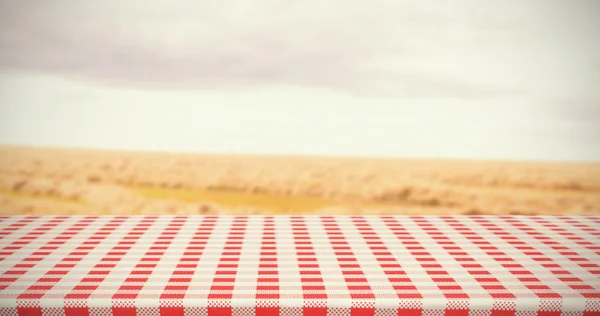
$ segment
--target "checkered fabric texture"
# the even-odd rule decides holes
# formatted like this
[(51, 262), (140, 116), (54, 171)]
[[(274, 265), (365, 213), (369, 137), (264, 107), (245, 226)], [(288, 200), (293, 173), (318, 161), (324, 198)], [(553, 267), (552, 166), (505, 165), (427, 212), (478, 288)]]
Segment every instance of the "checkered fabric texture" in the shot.
[(522, 316), (545, 315), (600, 316), (600, 216), (532, 216), (171, 216), (0, 216), (0, 315), (95, 316), (165, 315), (172, 316), (255, 315), (316, 316), (369, 315), (378, 316), (407, 315)]

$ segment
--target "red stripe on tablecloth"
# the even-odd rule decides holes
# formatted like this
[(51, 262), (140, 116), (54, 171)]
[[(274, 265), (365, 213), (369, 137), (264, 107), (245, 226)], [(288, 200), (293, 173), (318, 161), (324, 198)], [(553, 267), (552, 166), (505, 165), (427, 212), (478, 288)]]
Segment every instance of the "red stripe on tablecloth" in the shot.
[(327, 309), (326, 301), (328, 297), (326, 291), (321, 272), (311, 237), (304, 218), (300, 216), (293, 216), (290, 220), (294, 242), (298, 268), (300, 274), (302, 291), (302, 311), (303, 315), (326, 315)]
[(235, 281), (238, 270), (241, 252), (248, 221), (248, 217), (235, 217), (226, 240), (225, 245), (220, 257), (218, 266), (214, 276), (208, 297), (209, 302), (208, 311), (209, 316), (216, 315), (232, 315), (233, 310), (232, 301), (235, 289)]
[(350, 313), (370, 315), (374, 311), (374, 295), (371, 287), (367, 281), (363, 271), (359, 270), (360, 266), (349, 244), (334, 217), (324, 216), (320, 218), (322, 226), (325, 231), (338, 263), (342, 274), (346, 283), (346, 287), (349, 292), (349, 296), (353, 303), (350, 309)]
[(280, 307), (278, 302), (280, 298), (279, 278), (277, 256), (277, 246), (275, 224), (273, 216), (263, 217), (263, 229), (261, 243), (256, 291), (256, 315), (279, 315)]

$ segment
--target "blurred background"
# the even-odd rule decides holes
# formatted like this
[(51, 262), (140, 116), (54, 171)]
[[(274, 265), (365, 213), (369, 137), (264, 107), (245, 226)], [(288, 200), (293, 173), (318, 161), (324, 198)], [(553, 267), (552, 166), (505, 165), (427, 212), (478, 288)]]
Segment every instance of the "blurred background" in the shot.
[(0, 214), (523, 214), (600, 214), (600, 5), (596, 0), (545, 0), (374, 1), (334, 0), (290, 3), (270, 0), (170, 1), (56, 1), (24, 0), (0, 2)]

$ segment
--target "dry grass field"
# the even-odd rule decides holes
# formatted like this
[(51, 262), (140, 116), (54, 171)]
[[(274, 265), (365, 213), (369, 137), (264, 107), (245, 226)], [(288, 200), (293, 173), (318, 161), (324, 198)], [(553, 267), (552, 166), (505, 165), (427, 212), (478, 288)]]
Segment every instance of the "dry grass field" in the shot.
[(34, 148), (0, 146), (0, 214), (325, 214), (600, 214), (600, 163), (554, 163), (387, 159), (291, 157), (227, 156)]

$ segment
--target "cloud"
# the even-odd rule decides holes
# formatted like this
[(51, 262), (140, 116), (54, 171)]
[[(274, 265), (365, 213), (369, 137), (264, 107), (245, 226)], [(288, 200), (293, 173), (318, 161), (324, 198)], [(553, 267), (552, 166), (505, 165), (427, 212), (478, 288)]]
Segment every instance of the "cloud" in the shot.
[[(443, 96), (472, 99), (518, 94), (524, 89), (502, 78), (492, 78), (495, 71), (502, 72), (495, 54), (489, 54), (490, 48), (502, 48), (514, 53), (515, 45), (527, 45), (528, 35), (537, 34), (544, 24), (527, 22), (533, 19), (527, 14), (540, 7), (542, 2), (528, 0), (529, 5), (507, 0), (505, 5), (487, 1), (460, 1), (455, 3), (378, 0), (367, 2), (350, 0), (286, 2), (267, 0), (176, 1), (152, 2), (133, 0), (127, 1), (23, 0), (18, 2), (2, 1), (0, 21), (0, 68), (54, 73), (107, 84), (147, 88), (182, 89), (221, 89), (254, 87), (258, 85), (285, 84), (328, 89), (361, 94), (386, 94), (408, 96)], [(507, 68), (519, 69), (519, 59)]]
[(598, 2), (578, 0), (569, 5), (559, 1), (459, 1), (454, 3), (374, 0), (370, 2), (343, 0), (286, 3), (270, 0), (174, 1), (149, 3), (145, 1), (57, 1), (23, 0), (16, 2), (2, 2), (0, 21), (0, 67), (14, 70), (53, 73), (104, 84), (152, 89), (228, 89), (280, 84), (329, 89), (358, 94), (475, 99), (530, 93), (568, 95), (597, 90), (600, 66), (591, 52), (600, 45), (593, 35), (600, 27), (594, 20)]
[(578, 97), (565, 98), (552, 101), (554, 112), (547, 113), (565, 122), (580, 124), (586, 124), (592, 126), (595, 130), (592, 136), (600, 135), (600, 100), (596, 99)]

